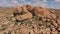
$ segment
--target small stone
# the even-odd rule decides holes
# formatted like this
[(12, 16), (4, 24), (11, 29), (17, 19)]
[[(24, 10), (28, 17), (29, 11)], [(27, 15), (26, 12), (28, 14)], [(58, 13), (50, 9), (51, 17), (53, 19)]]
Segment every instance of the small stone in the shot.
[(46, 21), (46, 19), (41, 19), (44, 21)]
[(13, 30), (11, 33), (12, 34), (16, 34)]
[(60, 20), (57, 20), (58, 25), (60, 26)]
[(58, 32), (60, 32), (60, 25), (58, 28)]
[(54, 21), (51, 23), (56, 27), (58, 27), (58, 24)]
[(48, 23), (50, 20), (51, 19), (47, 19)]
[(52, 28), (52, 31), (56, 31), (56, 29), (54, 28)]
[(14, 21), (17, 19), (13, 18), (11, 19)]
[(52, 10), (49, 12), (54, 13), (57, 11)]

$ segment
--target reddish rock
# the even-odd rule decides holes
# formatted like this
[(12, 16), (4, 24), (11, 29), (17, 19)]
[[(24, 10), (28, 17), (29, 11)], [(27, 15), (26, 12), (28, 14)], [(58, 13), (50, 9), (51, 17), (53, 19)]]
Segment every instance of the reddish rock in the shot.
[(45, 8), (36, 6), (36, 7), (33, 8), (33, 10), (36, 16), (42, 16), (47, 17), (53, 19), (51, 18), (55, 19), (57, 17), (55, 15), (51, 13), (46, 9)]

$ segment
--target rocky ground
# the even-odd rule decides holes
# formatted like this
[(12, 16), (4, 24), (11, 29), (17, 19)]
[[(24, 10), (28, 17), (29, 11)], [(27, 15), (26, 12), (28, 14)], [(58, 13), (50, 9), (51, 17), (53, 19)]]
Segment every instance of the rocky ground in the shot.
[[(32, 18), (24, 20), (19, 21), (15, 19), (13, 13), (12, 14), (12, 9), (0, 9), (0, 34), (60, 34), (60, 15), (56, 15), (58, 14), (56, 12), (60, 13), (57, 11), (52, 14), (54, 14), (53, 17), (55, 14), (56, 18), (54, 20), (53, 18), (51, 19), (47, 17), (39, 16), (41, 17), (36, 16), (33, 16)], [(50, 10), (49, 9), (49, 11), (50, 11)]]

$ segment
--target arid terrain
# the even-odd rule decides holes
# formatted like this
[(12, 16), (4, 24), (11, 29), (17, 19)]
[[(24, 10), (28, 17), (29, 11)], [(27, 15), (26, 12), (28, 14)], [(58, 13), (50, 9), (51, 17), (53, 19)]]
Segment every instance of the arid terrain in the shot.
[(60, 34), (60, 9), (49, 9), (39, 6), (33, 6), (35, 7), (28, 5), (26, 5), (20, 6), (17, 5), (12, 8), (7, 8), (9, 7), (5, 8), (0, 7), (0, 34)]

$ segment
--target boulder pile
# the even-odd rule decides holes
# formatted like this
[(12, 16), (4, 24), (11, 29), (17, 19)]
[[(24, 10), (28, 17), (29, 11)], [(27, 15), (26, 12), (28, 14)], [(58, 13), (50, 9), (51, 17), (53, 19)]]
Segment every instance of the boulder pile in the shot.
[[(56, 15), (55, 15), (52, 13), (50, 13), (54, 11), (51, 11), (51, 12), (46, 9), (42, 7), (38, 6), (33, 7), (28, 5), (24, 5), (23, 7), (17, 6), (14, 7), (14, 12), (13, 10), (14, 17), (16, 14), (17, 18), (15, 19), (20, 20), (24, 20), (30, 18), (34, 17), (32, 16), (34, 15), (39, 17), (44, 16), (42, 17), (46, 17), (50, 19), (56, 19)], [(34, 14), (33, 15), (33, 13), (34, 13)], [(17, 15), (18, 15), (18, 16), (17, 17)]]
[(0, 13), (1, 14), (0, 17), (0, 34), (60, 34), (60, 15), (57, 16), (55, 13), (57, 11), (52, 11), (40, 6), (34, 6), (34, 7), (29, 5), (25, 5), (21, 6), (15, 5), (10, 12), (11, 13), (7, 13), (10, 11), (3, 13), (4, 12)]

